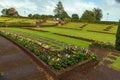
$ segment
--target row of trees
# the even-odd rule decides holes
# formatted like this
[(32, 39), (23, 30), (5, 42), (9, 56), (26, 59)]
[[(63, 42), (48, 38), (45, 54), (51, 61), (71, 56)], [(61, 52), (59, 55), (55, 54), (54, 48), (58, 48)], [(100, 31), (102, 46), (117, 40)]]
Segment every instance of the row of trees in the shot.
[[(74, 21), (80, 21), (78, 20), (85, 21), (100, 21), (103, 15), (102, 12), (102, 10), (98, 8), (94, 8), (91, 12), (91, 10), (86, 10), (82, 15), (80, 19), (78, 15), (79, 14), (72, 14), (71, 20)], [(59, 20), (64, 20), (64, 18), (70, 18), (66, 11), (65, 11), (63, 6), (62, 3), (63, 2), (58, 2), (58, 3), (55, 8), (54, 13), (55, 13), (55, 17), (61, 19)]]
[(29, 14), (28, 17), (34, 19), (53, 19), (55, 17), (52, 15), (46, 15), (34, 14)]
[[(59, 1), (54, 10), (54, 14), (56, 15), (52, 16), (54, 15), (47, 15), (33, 14), (34, 15), (30, 14), (28, 16), (29, 18), (38, 19), (53, 19), (54, 18), (58, 20), (63, 20), (68, 19), (72, 21), (81, 21), (79, 20), (84, 21), (100, 21), (103, 15), (102, 14), (102, 10), (98, 8), (94, 8), (93, 10), (85, 10), (81, 17), (81, 18), (77, 15), (79, 14), (72, 14), (71, 18), (66, 11), (65, 12), (63, 5), (62, 6), (62, 2)], [(7, 9), (3, 9), (1, 12), (3, 17), (4, 16), (19, 16), (20, 17), (18, 13), (18, 10), (17, 12), (15, 8), (9, 8)]]

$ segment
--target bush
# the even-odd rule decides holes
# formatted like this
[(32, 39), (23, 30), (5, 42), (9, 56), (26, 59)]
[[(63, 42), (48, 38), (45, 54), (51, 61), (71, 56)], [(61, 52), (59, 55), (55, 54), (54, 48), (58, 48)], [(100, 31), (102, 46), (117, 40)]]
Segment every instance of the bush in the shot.
[(119, 50), (120, 52), (120, 21), (119, 19), (119, 23), (116, 36), (116, 41), (115, 46), (116, 50)]
[(0, 77), (3, 77), (4, 74), (1, 72), (0, 73)]
[(92, 43), (92, 45), (98, 47), (108, 49), (115, 49), (115, 47), (112, 43), (106, 42), (108, 43), (97, 41), (96, 41)]
[(19, 22), (0, 22), (0, 27), (35, 27), (35, 24), (22, 22), (23, 23)]

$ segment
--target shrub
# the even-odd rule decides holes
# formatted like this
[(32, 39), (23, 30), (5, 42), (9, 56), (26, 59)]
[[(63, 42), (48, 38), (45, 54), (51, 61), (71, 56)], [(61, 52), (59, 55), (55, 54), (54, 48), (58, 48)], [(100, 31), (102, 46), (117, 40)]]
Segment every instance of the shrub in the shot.
[(120, 52), (120, 21), (119, 19), (119, 23), (116, 36), (116, 41), (115, 46), (116, 50), (119, 50)]
[(97, 47), (108, 49), (114, 49), (115, 47), (112, 43), (106, 42), (108, 43), (97, 41), (96, 41), (91, 44)]
[(4, 74), (1, 72), (0, 73), (0, 77), (3, 77)]

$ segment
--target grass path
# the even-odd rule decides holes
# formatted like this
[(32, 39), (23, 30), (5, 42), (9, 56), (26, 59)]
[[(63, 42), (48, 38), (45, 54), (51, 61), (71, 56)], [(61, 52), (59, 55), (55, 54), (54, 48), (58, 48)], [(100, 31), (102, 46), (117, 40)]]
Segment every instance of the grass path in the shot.
[[(40, 35), (41, 36), (52, 39), (64, 42), (70, 44), (77, 45), (78, 46), (87, 47), (88, 49), (88, 46), (92, 43), (84, 41), (70, 38), (56, 35), (48, 32), (40, 32), (29, 30), (17, 28), (0, 28), (2, 30), (3, 30), (17, 34), (18, 34), (22, 35), (26, 37), (30, 37), (30, 38), (34, 40), (39, 40)], [(29, 36), (33, 35), (35, 36), (31, 37)], [(26, 36), (23, 34), (28, 34)]]
[[(96, 40), (101, 41), (108, 42), (115, 43), (115, 35), (111, 34), (98, 33), (90, 32), (89, 32), (85, 30), (73, 30), (60, 28), (50, 27), (46, 27), (44, 28), (40, 28), (40, 29), (49, 31), (55, 33), (65, 34), (68, 35), (79, 37), (83, 37), (84, 38)], [(39, 28), (38, 27), (38, 29), (39, 29)]]

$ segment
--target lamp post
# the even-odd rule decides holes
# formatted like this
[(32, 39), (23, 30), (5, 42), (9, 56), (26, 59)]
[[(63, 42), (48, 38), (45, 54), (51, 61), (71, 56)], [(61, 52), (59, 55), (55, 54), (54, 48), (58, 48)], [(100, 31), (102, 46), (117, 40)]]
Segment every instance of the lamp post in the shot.
[(24, 11), (24, 16), (26, 16), (26, 11)]
[(107, 13), (107, 20), (108, 22), (109, 13)]

